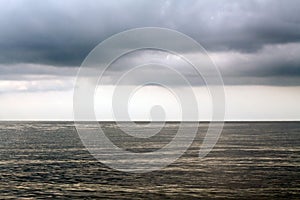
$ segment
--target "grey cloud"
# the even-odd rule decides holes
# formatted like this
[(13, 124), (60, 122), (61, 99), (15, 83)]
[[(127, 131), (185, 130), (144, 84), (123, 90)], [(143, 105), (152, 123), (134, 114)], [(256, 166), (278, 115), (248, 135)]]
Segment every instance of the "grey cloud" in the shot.
[(77, 68), (71, 68), (66, 66), (62, 67), (58, 67), (49, 65), (31, 64), (21, 63), (20, 64), (8, 65), (3, 64), (1, 65), (0, 63), (0, 77), (8, 76), (13, 75), (17, 76), (24, 75), (38, 75), (43, 76), (41, 75), (58, 76), (76, 76), (77, 70)]
[(259, 51), (254, 53), (248, 53), (226, 52), (218, 54), (212, 54), (215, 61), (219, 66), (224, 76), (228, 76), (243, 77), (247, 76), (252, 77), (300, 77), (300, 43), (291, 44), (277, 45), (268, 45)]
[[(221, 72), (225, 85), (270, 85), (285, 86), (300, 85), (300, 56), (300, 46), (297, 42), (296, 44), (275, 45), (270, 45), (255, 53), (240, 53), (234, 52), (212, 53), (212, 58), (218, 66)], [(170, 67), (176, 70), (186, 78), (193, 85), (203, 85), (205, 84), (203, 80), (193, 68), (193, 67), (177, 57), (166, 52), (160, 51), (147, 50), (143, 51), (137, 51), (120, 58), (110, 66), (104, 75), (105, 79), (104, 84), (115, 84), (116, 81), (129, 70), (128, 65), (130, 69), (141, 64), (152, 63), (162, 64)], [(131, 78), (129, 84), (135, 84), (142, 80), (147, 79), (152, 76), (153, 77), (161, 76), (177, 85), (177, 81), (175, 77), (172, 77), (168, 71), (162, 67), (159, 72), (150, 68), (140, 71), (140, 76), (135, 76)], [(192, 56), (198, 57), (198, 55), (196, 54)], [(201, 60), (199, 64), (201, 67)]]
[(116, 3), (105, 1), (49, 1), (45, 2), (27, 1), (13, 1), (0, 7), (0, 63), (34, 63), (56, 65), (80, 65), (84, 58), (93, 47), (103, 40), (111, 35), (130, 28), (141, 26), (144, 24), (155, 24), (155, 20), (151, 19), (152, 22), (148, 22), (146, 12), (142, 10), (143, 6), (151, 10), (152, 15), (156, 15), (154, 6), (158, 5), (145, 2), (142, 3), (123, 1)]
[[(284, 86), (295, 85), (300, 85), (300, 56), (300, 46), (297, 42), (296, 44), (274, 45), (267, 46), (255, 53), (221, 52), (214, 53), (209, 52), (213, 60), (219, 68), (226, 85), (280, 85)], [(111, 64), (102, 76), (102, 84), (113, 85), (124, 75), (131, 69), (136, 66), (152, 63), (168, 66), (172, 69), (176, 70), (188, 80), (191, 84), (196, 86), (205, 84), (203, 80), (196, 72), (193, 67), (178, 57), (167, 52), (148, 49), (149, 50), (141, 50), (133, 52), (121, 57)], [(47, 66), (49, 65), (27, 64), (19, 64), (10, 66), (0, 65), (0, 80), (22, 80), (65, 79), (65, 77), (71, 77), (75, 78), (77, 69), (78, 68)], [(132, 76), (127, 80), (126, 84), (137, 84), (146, 79), (159, 76), (163, 79), (168, 79), (174, 85), (179, 86), (177, 78), (172, 76), (167, 68), (147, 67), (139, 71), (140, 74)], [(91, 68), (87, 76), (97, 76), (95, 69)], [(196, 57), (200, 57), (197, 53), (192, 55)], [(202, 65), (200, 60), (199, 66)]]
[(147, 26), (154, 26), (170, 28), (180, 31), (194, 38), (210, 51), (222, 51), (229, 50), (245, 52), (257, 51), (267, 44), (287, 43), (300, 41), (300, 15), (298, 11), (300, 1), (290, 1), (286, 2), (278, 1), (172, 1), (91, 1), (66, 1), (19, 1), (1, 2), (0, 11), (0, 62), (8, 64), (19, 63), (34, 63), (54, 65), (79, 66), (90, 50), (100, 42), (113, 34), (132, 28)]
[[(77, 68), (90, 51), (100, 42), (114, 34), (127, 29), (148, 26), (165, 27), (180, 31), (194, 38), (208, 50), (210, 54), (218, 55), (213, 58), (221, 69), (225, 83), (229, 85), (257, 84), (270, 85), (299, 85), (300, 67), (300, 16), (299, 12), (300, 2), (291, 0), (286, 2), (278, 1), (227, 1), (223, 0), (215, 1), (135, 1), (129, 0), (117, 1), (75, 1), (19, 1), (0, 2), (0, 80), (13, 80), (50, 79), (57, 76), (66, 77), (75, 76)], [(166, 63), (180, 70), (195, 84), (202, 85), (204, 82), (187, 69), (170, 62)], [(105, 80), (109, 82), (114, 76), (118, 76), (125, 70), (121, 63), (107, 72)], [(141, 54), (136, 57), (128, 57), (122, 61), (134, 64), (136, 59), (144, 59)], [(149, 70), (136, 79), (154, 75), (158, 73)], [(163, 42), (176, 42), (183, 48), (185, 46), (177, 41), (167, 41)], [(122, 44), (125, 48), (130, 44), (126, 41)], [(148, 52), (148, 56), (153, 56), (153, 52)], [(187, 53), (192, 53), (186, 48)], [(218, 61), (218, 56), (223, 58)], [(108, 54), (111, 49), (107, 49)], [(134, 78), (131, 83), (135, 83)]]

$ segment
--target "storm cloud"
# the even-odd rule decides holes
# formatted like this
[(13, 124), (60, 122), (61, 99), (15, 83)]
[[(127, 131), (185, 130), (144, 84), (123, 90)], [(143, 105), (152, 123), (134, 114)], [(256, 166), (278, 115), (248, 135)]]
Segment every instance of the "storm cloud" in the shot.
[[(78, 67), (91, 50), (98, 44), (113, 34), (133, 28), (153, 26), (174, 29), (190, 36), (204, 46), (220, 68), (226, 83), (231, 84), (243, 84), (298, 85), (297, 79), (300, 75), (300, 61), (299, 57), (300, 49), (300, 2), (291, 0), (287, 2), (277, 1), (227, 1), (223, 0), (215, 1), (131, 1), (127, 0), (119, 1), (81, 1), (77, 0), (55, 1), (24, 1), (0, 1), (0, 67), (1, 79), (26, 79), (27, 75), (73, 76), (77, 73), (71, 68)], [(253, 81), (254, 78), (261, 81)]]

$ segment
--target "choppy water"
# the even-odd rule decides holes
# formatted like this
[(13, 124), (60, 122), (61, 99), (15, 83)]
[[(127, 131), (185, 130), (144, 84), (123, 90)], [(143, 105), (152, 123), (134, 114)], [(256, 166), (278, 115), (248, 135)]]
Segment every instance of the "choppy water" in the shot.
[[(105, 166), (93, 158), (83, 146), (71, 122), (0, 122), (0, 199), (31, 198), (48, 199), (52, 198), (57, 199), (93, 199), (97, 198), (114, 199), (181, 199), (206, 198), (263, 199), (300, 199), (300, 123), (226, 123), (219, 141), (212, 152), (204, 159), (198, 159), (198, 152), (202, 139), (207, 127), (205, 123), (199, 125), (199, 132), (195, 141), (189, 149), (179, 160), (162, 170), (144, 174), (134, 174), (115, 171)], [(146, 147), (133, 140), (128, 143), (133, 151), (154, 149), (165, 144), (167, 140), (156, 140), (148, 142)], [(161, 134), (166, 138), (172, 138), (177, 124), (171, 123), (166, 125)], [(120, 132), (113, 123), (103, 123), (102, 125), (111, 135)], [(122, 147), (122, 141), (118, 141), (118, 137), (111, 137), (118, 143)]]

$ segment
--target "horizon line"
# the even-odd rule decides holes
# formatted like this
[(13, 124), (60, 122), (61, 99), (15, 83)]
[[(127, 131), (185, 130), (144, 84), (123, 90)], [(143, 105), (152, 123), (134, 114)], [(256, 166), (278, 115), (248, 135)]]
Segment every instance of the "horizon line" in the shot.
[(188, 121), (172, 120), (160, 121), (140, 120), (135, 120), (129, 121), (123, 120), (125, 121), (119, 120), (118, 121), (112, 120), (84, 120), (78, 121), (72, 120), (46, 119), (48, 120), (38, 119), (30, 119), (26, 120), (14, 119), (1, 119), (0, 122), (44, 122), (88, 122), (112, 122), (110, 123), (117, 122), (126, 122), (145, 123), (153, 122), (156, 123), (162, 122), (171, 123), (190, 122), (203, 122), (208, 123), (212, 122), (217, 123), (225, 122), (223, 123), (232, 122), (300, 122), (300, 118), (299, 120), (228, 120), (221, 121), (201, 120), (192, 120)]

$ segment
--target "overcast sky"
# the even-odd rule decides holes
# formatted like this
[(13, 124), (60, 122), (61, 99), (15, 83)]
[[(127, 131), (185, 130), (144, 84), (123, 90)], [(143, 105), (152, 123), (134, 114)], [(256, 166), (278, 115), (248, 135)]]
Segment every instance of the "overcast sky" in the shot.
[[(226, 96), (226, 120), (300, 120), (300, 112), (300, 1), (294, 0), (282, 1), (270, 0), (242, 1), (226, 0), (212, 1), (208, 0), (194, 1), (148, 1), (144, 0), (128, 1), (93, 1), (89, 0), (81, 1), (72, 0), (56, 1), (14, 0), (16, 1), (0, 1), (0, 119), (6, 120), (15, 119), (55, 119), (59, 120), (72, 119), (72, 94), (77, 70), (84, 59), (92, 49), (102, 41), (114, 34), (133, 28), (146, 27), (160, 27), (173, 29), (181, 32), (196, 40), (207, 50), (209, 55), (219, 68), (224, 79)], [(167, 58), (166, 52), (142, 51), (119, 60), (105, 76), (109, 80), (115, 75), (122, 74), (122, 63), (135, 63), (135, 59), (144, 60), (151, 58)], [(96, 113), (100, 120), (107, 120), (112, 119), (110, 103), (110, 98), (112, 87), (107, 80), (103, 95), (97, 98)], [(146, 119), (148, 106), (153, 102), (145, 101), (149, 88), (136, 94), (136, 101), (130, 104), (131, 114), (134, 119)], [(198, 119), (206, 119), (210, 114), (210, 104), (208, 95), (203, 88), (201, 81), (196, 85), (198, 102), (202, 112)], [(176, 104), (168, 94), (158, 89), (152, 88), (151, 93), (158, 96), (166, 95), (167, 102), (162, 102), (170, 112), (168, 119), (175, 119), (179, 111), (175, 110)], [(177, 62), (175, 56), (169, 55), (167, 63), (188, 76), (189, 69)], [(159, 73), (156, 69), (152, 71), (145, 71), (139, 78)], [(135, 78), (129, 83), (135, 85)], [(174, 86), (179, 87), (174, 81)]]

